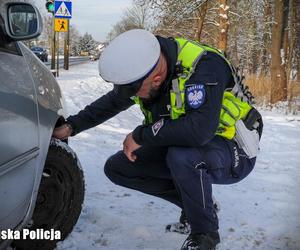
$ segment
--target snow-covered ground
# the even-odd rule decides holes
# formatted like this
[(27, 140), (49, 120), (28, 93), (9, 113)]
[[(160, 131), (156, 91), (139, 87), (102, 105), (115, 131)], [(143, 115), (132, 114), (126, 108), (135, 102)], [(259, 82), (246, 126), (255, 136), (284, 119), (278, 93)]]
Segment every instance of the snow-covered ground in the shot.
[[(165, 233), (164, 228), (167, 223), (178, 221), (180, 210), (173, 205), (168, 203), (163, 200), (115, 185), (108, 180), (104, 174), (103, 167), (107, 158), (122, 148), (122, 143), (125, 136), (141, 122), (142, 116), (137, 107), (131, 109), (118, 115), (105, 123), (80, 134), (70, 140), (71, 147), (77, 152), (85, 173), (86, 185), (86, 194), (82, 212), (78, 222), (70, 236), (63, 242), (59, 244), (58, 249), (82, 250), (87, 249), (133, 250), (148, 249), (179, 249), (186, 236), (172, 233)], [(219, 214), (221, 239), (222, 243), (218, 246), (218, 250), (265, 249), (300, 250), (300, 116), (285, 115), (275, 112), (263, 111), (265, 125), (261, 146), (261, 150), (255, 169), (248, 178), (237, 184), (225, 186), (214, 186), (214, 193), (221, 206)], [(107, 92), (112, 88), (111, 84), (103, 82), (98, 75), (97, 63), (90, 62), (82, 65), (73, 66), (69, 72), (62, 71), (58, 80), (66, 99), (69, 114), (75, 114), (86, 105)]]

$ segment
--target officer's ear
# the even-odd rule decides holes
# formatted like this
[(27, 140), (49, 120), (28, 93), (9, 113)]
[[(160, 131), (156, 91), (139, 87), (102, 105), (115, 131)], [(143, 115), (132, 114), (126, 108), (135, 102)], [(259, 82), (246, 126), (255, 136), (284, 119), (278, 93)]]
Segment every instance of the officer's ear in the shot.
[(153, 82), (152, 80), (153, 85), (157, 87), (160, 86), (162, 78), (160, 75), (157, 75), (153, 77)]

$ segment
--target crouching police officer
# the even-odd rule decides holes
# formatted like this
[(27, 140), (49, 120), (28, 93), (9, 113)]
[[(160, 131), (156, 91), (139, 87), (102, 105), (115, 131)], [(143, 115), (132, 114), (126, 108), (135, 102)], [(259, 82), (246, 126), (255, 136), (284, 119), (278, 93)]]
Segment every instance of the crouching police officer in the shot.
[(247, 176), (252, 170), (255, 163), (259, 140), (262, 129), (262, 119), (258, 112), (252, 107), (250, 94), (244, 87), (234, 69), (219, 50), (186, 39), (162, 38), (144, 30), (130, 30), (116, 37), (104, 50), (99, 61), (100, 76), (106, 81), (114, 83), (114, 89), (87, 106), (76, 115), (68, 117), (66, 124), (56, 129), (52, 136), (63, 139), (104, 122), (135, 103), (139, 104), (145, 117), (144, 123), (127, 135), (123, 143), (123, 149), (110, 157), (105, 164), (104, 171), (108, 178), (116, 184), (162, 198), (180, 207), (184, 213), (191, 230), (181, 249), (199, 249), (203, 250), (214, 249), (220, 241), (218, 230), (218, 220), (212, 198), (212, 184), (229, 184), (238, 182)]

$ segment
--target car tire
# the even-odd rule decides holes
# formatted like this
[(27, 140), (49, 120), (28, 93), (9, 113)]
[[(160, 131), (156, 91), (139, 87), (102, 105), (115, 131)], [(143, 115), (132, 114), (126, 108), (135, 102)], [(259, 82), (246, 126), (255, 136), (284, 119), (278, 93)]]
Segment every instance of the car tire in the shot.
[[(32, 226), (28, 227), (31, 230), (41, 229), (48, 230), (60, 230), (61, 234), (61, 240), (64, 240), (72, 230), (78, 219), (81, 212), (82, 206), (84, 199), (84, 194), (85, 188), (83, 172), (78, 159), (76, 155), (70, 147), (65, 143), (56, 139), (52, 139), (50, 145), (40, 185), (35, 208), (32, 219)], [(51, 241), (49, 240), (30, 240), (18, 240), (14, 242), (13, 246), (17, 250), (42, 250), (54, 249), (58, 240)]]

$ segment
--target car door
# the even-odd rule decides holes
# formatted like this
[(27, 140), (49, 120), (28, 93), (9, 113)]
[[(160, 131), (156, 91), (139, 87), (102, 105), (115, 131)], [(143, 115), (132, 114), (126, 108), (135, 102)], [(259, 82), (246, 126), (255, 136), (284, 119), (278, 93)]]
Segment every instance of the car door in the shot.
[(38, 115), (36, 101), (36, 95), (33, 81), (29, 70), (25, 60), (18, 46), (18, 42), (8, 42), (4, 36), (3, 21), (0, 14), (0, 229), (13, 228), (17, 226), (25, 216), (30, 203), (31, 196), (36, 173), (36, 158), (39, 153)]

